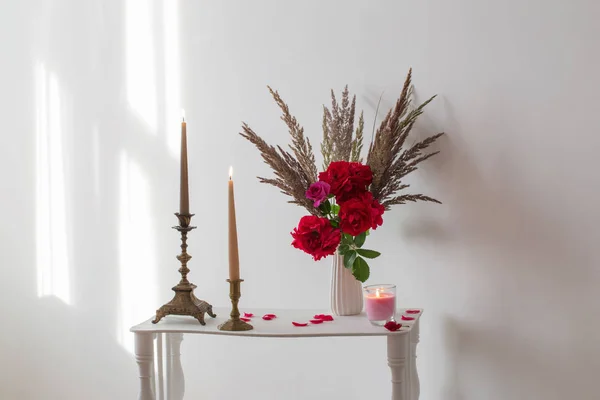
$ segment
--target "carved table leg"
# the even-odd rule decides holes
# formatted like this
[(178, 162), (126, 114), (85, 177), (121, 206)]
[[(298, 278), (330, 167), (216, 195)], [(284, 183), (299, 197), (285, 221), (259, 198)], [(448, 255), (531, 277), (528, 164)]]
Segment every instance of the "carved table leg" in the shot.
[(165, 382), (163, 374), (164, 361), (163, 356), (163, 333), (157, 333), (156, 346), (157, 355), (156, 359), (157, 365), (157, 375), (158, 385), (156, 385), (158, 392), (156, 396), (158, 400), (165, 400), (164, 395), (164, 382)]
[(408, 353), (409, 335), (405, 334), (392, 334), (387, 336), (387, 348), (388, 364), (391, 370), (392, 380), (392, 400), (408, 400), (407, 395), (407, 381), (406, 362)]
[(410, 335), (410, 351), (409, 362), (410, 366), (409, 373), (409, 386), (410, 390), (409, 397), (410, 400), (418, 400), (420, 395), (420, 384), (416, 362), (417, 357), (416, 352), (417, 346), (419, 342), (419, 321), (418, 318), (413, 326)]
[(183, 339), (183, 333), (172, 333), (167, 335), (167, 368), (168, 394), (168, 400), (183, 400), (185, 391), (185, 383), (180, 355), (181, 343)]
[(135, 354), (138, 365), (140, 378), (140, 390), (138, 400), (155, 400), (154, 393), (153, 383), (154, 370), (153, 372), (154, 350), (153, 333), (138, 333), (135, 334)]

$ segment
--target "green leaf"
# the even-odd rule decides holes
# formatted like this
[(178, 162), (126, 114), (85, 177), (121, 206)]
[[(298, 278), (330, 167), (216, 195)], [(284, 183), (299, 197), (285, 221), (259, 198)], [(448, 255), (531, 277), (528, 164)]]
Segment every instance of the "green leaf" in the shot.
[(347, 268), (353, 268), (353, 265), (357, 256), (357, 252), (355, 251), (349, 251), (344, 254), (344, 266)]
[(344, 244), (346, 244), (351, 247), (354, 246), (354, 238), (346, 233), (342, 233), (342, 239), (341, 243)]
[(331, 210), (334, 215), (338, 215), (339, 214), (340, 206), (336, 204), (335, 204), (331, 206)]
[(354, 243), (359, 249), (363, 245), (366, 239), (366, 232), (363, 232), (354, 238)]
[(356, 251), (362, 256), (367, 258), (372, 259), (379, 257), (381, 254), (382, 253), (373, 250), (361, 249), (357, 249)]
[(335, 220), (330, 220), (331, 225), (335, 228), (338, 228), (339, 226), (339, 222)]
[(328, 215), (331, 211), (331, 203), (328, 201), (326, 201), (320, 204), (319, 208), (325, 215)]
[(338, 254), (343, 255), (350, 250), (349, 245), (345, 244), (341, 244), (338, 249)]
[(365, 282), (369, 278), (370, 272), (369, 266), (365, 260), (359, 256), (354, 260), (352, 267), (352, 273), (355, 278), (361, 282)]

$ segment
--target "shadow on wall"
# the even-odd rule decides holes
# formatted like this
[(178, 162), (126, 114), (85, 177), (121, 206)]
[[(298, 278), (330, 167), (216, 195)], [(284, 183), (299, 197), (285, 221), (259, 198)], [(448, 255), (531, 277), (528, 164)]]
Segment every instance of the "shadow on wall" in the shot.
[(27, 82), (30, 95), (21, 106), (27, 108), (31, 119), (23, 122), (29, 130), (31, 145), (24, 156), (31, 165), (32, 175), (22, 172), (19, 178), (31, 182), (23, 198), (34, 199), (21, 227), (29, 239), (13, 250), (20, 253), (19, 278), (2, 297), (4, 302), (14, 302), (18, 307), (8, 307), (7, 316), (15, 329), (6, 329), (0, 334), (2, 359), (10, 360), (10, 368), (3, 368), (0, 384), (0, 398), (8, 400), (122, 399), (135, 397), (137, 390), (130, 326), (151, 315), (162, 300), (157, 297), (158, 263), (173, 258), (156, 245), (156, 225), (171, 227), (174, 218), (170, 215), (158, 216), (157, 209), (169, 209), (161, 195), (171, 182), (177, 167), (172, 144), (180, 116), (172, 119), (176, 126), (166, 128), (172, 113), (180, 115), (178, 65), (172, 61), (177, 58), (177, 2), (153, 4), (137, 0), (109, 4), (101, 1), (81, 2), (61, 0), (54, 2), (23, 2), (4, 16), (18, 21), (29, 58), (23, 58), (18, 82)]
[[(449, 267), (468, 269), (457, 274), (465, 282), (457, 282), (455, 290), (464, 290), (465, 304), (463, 310), (447, 309), (442, 327), (447, 360), (444, 400), (478, 399), (590, 399), (596, 398), (594, 381), (600, 366), (600, 348), (596, 342), (594, 330), (600, 327), (589, 320), (600, 313), (600, 303), (592, 298), (586, 299), (583, 294), (594, 293), (597, 283), (592, 254), (568, 234), (567, 220), (562, 223), (537, 204), (545, 204), (530, 187), (511, 158), (491, 166), (485, 177), (469, 152), (470, 145), (462, 139), (460, 126), (453, 114), (451, 106), (446, 102), (445, 106), (448, 119), (447, 135), (443, 142), (443, 152), (423, 168), (437, 170), (427, 178), (441, 178), (433, 184), (443, 188), (449, 221), (437, 223), (427, 214), (413, 214), (403, 225), (403, 237), (410, 242), (433, 241), (449, 249), (460, 239), (460, 247), (472, 249), (468, 254), (458, 254), (458, 260), (449, 260)], [(457, 271), (442, 272), (452, 274)]]

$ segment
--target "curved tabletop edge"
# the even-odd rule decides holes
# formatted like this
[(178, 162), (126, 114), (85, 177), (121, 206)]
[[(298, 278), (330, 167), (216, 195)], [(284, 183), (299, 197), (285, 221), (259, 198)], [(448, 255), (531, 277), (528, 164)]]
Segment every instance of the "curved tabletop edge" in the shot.
[[(407, 309), (400, 309), (397, 313), (397, 321), (402, 324), (402, 328), (394, 333), (380, 326), (374, 326), (369, 322), (364, 314), (354, 316), (334, 317), (334, 321), (311, 325), (309, 321), (315, 314), (323, 314), (322, 310), (272, 310), (261, 309), (249, 310), (255, 315), (249, 323), (254, 326), (254, 330), (233, 332), (218, 330), (218, 326), (229, 318), (230, 309), (222, 308), (215, 308), (216, 318), (206, 317), (206, 325), (201, 325), (194, 318), (185, 316), (168, 316), (164, 318), (157, 324), (152, 324), (152, 318), (131, 328), (131, 332), (138, 333), (182, 333), (229, 336), (254, 337), (292, 338), (305, 337), (348, 337), (401, 335), (410, 332), (414, 323), (418, 321), (423, 312), (423, 309), (415, 308), (409, 310), (419, 310), (419, 314), (405, 314)], [(268, 321), (263, 320), (261, 316), (268, 313), (276, 314), (278, 318)], [(307, 327), (297, 327), (292, 325), (292, 321), (309, 323)], [(411, 321), (401, 321), (402, 314), (415, 318)]]

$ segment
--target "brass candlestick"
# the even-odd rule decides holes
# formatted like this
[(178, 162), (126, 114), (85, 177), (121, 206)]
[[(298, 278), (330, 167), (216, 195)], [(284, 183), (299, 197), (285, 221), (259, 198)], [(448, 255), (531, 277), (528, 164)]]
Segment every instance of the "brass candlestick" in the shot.
[(232, 310), (230, 314), (230, 319), (224, 323), (218, 326), (218, 330), (229, 331), (241, 331), (252, 330), (253, 326), (241, 320), (240, 319), (240, 313), (238, 307), (239, 298), (241, 297), (240, 285), (243, 279), (231, 280), (227, 279), (230, 285), (230, 297), (232, 305)]
[(185, 214), (175, 213), (179, 221), (179, 225), (172, 227), (181, 233), (181, 254), (176, 257), (181, 263), (181, 267), (179, 271), (181, 274), (181, 279), (179, 283), (171, 289), (175, 292), (174, 298), (168, 303), (164, 305), (157, 310), (155, 319), (152, 321), (155, 325), (164, 317), (168, 315), (184, 315), (191, 316), (197, 319), (201, 325), (205, 325), (204, 316), (204, 312), (213, 318), (217, 317), (212, 310), (212, 305), (205, 301), (197, 298), (192, 291), (198, 287), (188, 281), (187, 275), (190, 271), (187, 266), (187, 262), (192, 258), (187, 252), (187, 233), (197, 227), (190, 226), (191, 219), (194, 214)]

